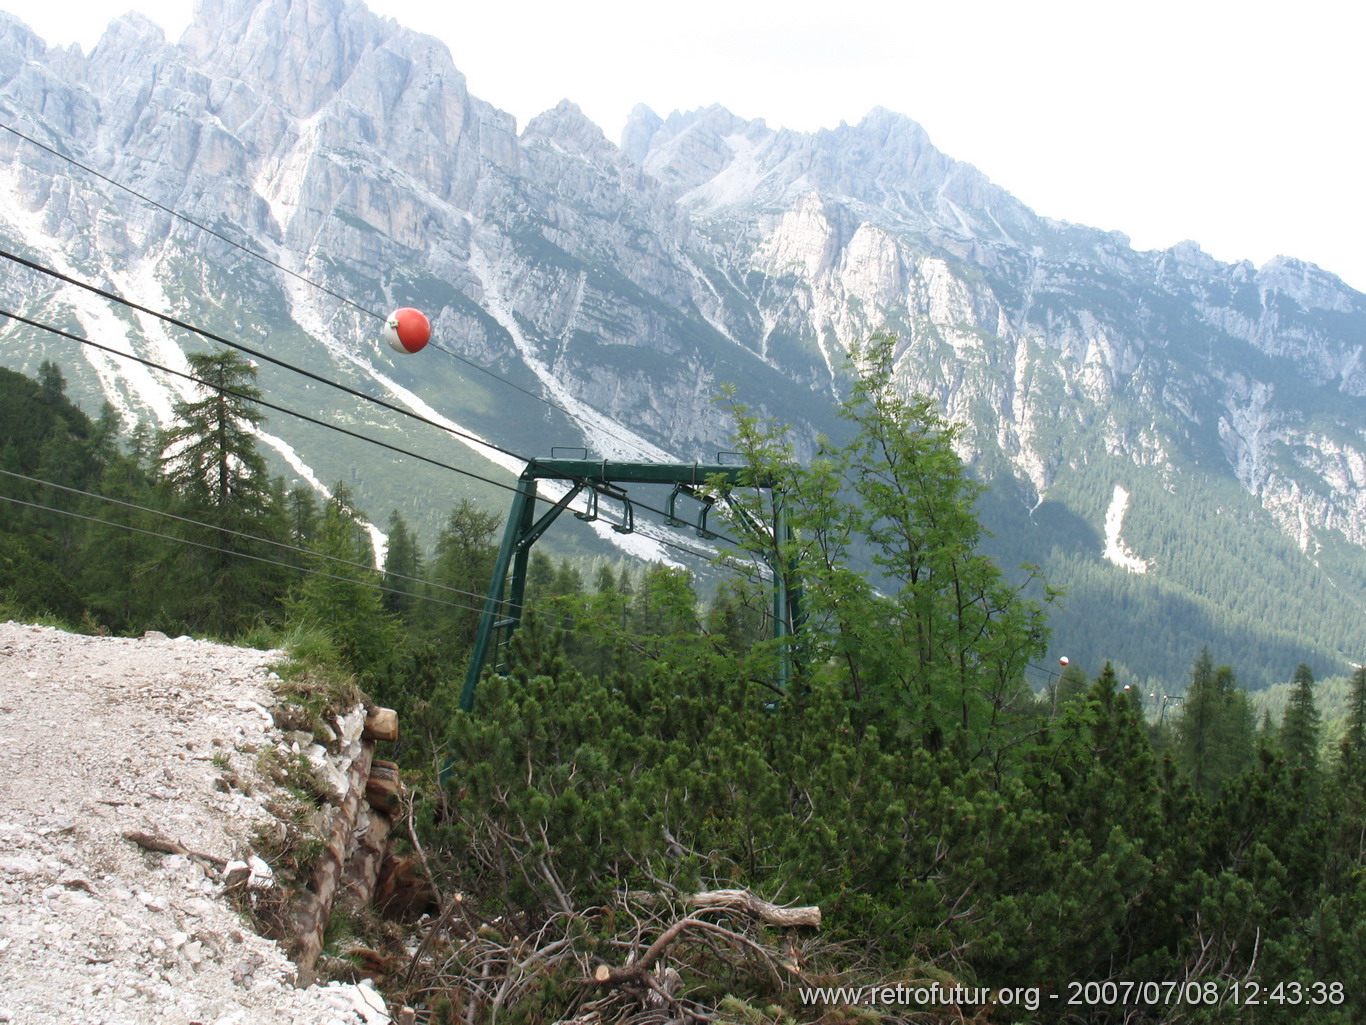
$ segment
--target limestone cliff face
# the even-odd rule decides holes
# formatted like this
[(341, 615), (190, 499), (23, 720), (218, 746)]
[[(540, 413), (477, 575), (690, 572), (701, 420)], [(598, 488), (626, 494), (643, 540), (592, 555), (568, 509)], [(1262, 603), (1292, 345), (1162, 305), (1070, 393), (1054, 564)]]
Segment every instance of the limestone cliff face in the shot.
[[(1040, 218), (974, 168), (940, 153), (915, 121), (879, 108), (857, 124), (803, 135), (712, 108), (665, 116), (637, 107), (616, 146), (570, 102), (517, 126), (510, 115), (473, 96), (442, 43), (370, 14), (357, 0), (201, 0), (193, 26), (175, 43), (137, 14), (116, 19), (91, 54), (49, 48), (9, 15), (0, 14), (0, 120), (276, 262), (282, 272), (4, 132), (0, 136), (0, 239), (154, 305), (273, 345), (325, 372), (374, 385), (531, 454), (577, 441), (605, 454), (710, 459), (729, 439), (712, 398), (729, 381), (752, 407), (796, 422), (799, 451), (829, 425), (829, 401), (847, 386), (849, 349), (883, 328), (900, 336), (898, 380), (966, 425), (960, 447), (986, 477), (1014, 480), (1027, 507), (1067, 500), (1100, 532), (1106, 500), (1129, 475), (1168, 489), (1215, 477), (1235, 484), (1309, 556), (1337, 537), (1366, 546), (1366, 299), (1324, 270), (1284, 257), (1259, 268), (1218, 263), (1189, 242), (1162, 252), (1134, 252), (1125, 236)], [(184, 339), (141, 317), (134, 322), (52, 283), (10, 270), (0, 275), (0, 300), (174, 364)], [(522, 393), (446, 364), (387, 363), (375, 353), (375, 323), (339, 297), (375, 312), (410, 303), (427, 309), (443, 346), (514, 381)], [(165, 419), (181, 385), (88, 352), (87, 393), (108, 396), (128, 418)], [(51, 346), (9, 327), (6, 362), (32, 368)], [(278, 443), (302, 465), (334, 457), (280, 423)], [(1142, 524), (1143, 495), (1136, 490), (1125, 531)]]
[[(1345, 469), (1366, 454), (1361, 398), (1366, 299), (1320, 268), (1282, 257), (1262, 267), (1220, 264), (1189, 242), (1164, 252), (1135, 253), (1123, 236), (1038, 218), (980, 173), (939, 153), (914, 121), (877, 109), (858, 125), (802, 136), (743, 121), (718, 108), (662, 119), (639, 107), (625, 133), (627, 151), (715, 238), (736, 239), (717, 260), (731, 262), (732, 276), (761, 274), (764, 284), (751, 292), (764, 331), (757, 351), (814, 386), (836, 387), (847, 349), (880, 328), (892, 327), (904, 342), (900, 374), (908, 390), (936, 395), (949, 415), (971, 423), (969, 454), (994, 446), (1041, 500), (1058, 474), (1081, 466), (1083, 444), (1054, 444), (1060, 424), (1096, 438), (1104, 450), (1139, 467), (1163, 467), (1185, 451), (1217, 443), (1229, 469), (1306, 546), (1313, 529), (1345, 531), (1357, 544), (1366, 539), (1366, 495)], [(1333, 442), (1309, 425), (1323, 414), (1316, 396), (1332, 393)]]

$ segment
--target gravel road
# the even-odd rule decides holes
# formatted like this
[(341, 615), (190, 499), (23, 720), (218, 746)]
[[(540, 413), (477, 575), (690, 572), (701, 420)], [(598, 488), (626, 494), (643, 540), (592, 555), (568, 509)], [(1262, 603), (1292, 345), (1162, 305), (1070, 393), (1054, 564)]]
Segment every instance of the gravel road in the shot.
[[(0, 1023), (43, 1025), (375, 1025), (390, 1021), (373, 989), (339, 985), (298, 990), (291, 985), (294, 968), (275, 943), (254, 934), (224, 896), (217, 872), (184, 855), (153, 853), (124, 838), (131, 830), (168, 839), (190, 851), (222, 859), (247, 858), (255, 824), (270, 819), (261, 804), (272, 791), (255, 767), (256, 751), (287, 741), (272, 725), (269, 665), (282, 654), (152, 634), (142, 639), (93, 637), (9, 622), (0, 625)], [(220, 783), (228, 766), (249, 783), (250, 796)]]

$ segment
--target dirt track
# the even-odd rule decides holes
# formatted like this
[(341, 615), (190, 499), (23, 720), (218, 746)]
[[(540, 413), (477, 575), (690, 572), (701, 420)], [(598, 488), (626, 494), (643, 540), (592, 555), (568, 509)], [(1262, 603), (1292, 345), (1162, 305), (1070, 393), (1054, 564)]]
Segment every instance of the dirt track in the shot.
[[(274, 943), (252, 933), (225, 898), (217, 873), (184, 856), (148, 852), (124, 837), (131, 830), (167, 838), (189, 850), (223, 859), (246, 858), (255, 825), (270, 818), (261, 805), (271, 788), (255, 769), (256, 751), (285, 740), (271, 723), (270, 665), (280, 654), (156, 636), (136, 640), (79, 636), (44, 627), (0, 623), (0, 1022), (28, 1025), (374, 1025), (389, 1019), (363, 1003), (381, 1004), (374, 992), (346, 985), (298, 990), (291, 985), (293, 966)], [(228, 766), (246, 781), (250, 796), (219, 782)]]

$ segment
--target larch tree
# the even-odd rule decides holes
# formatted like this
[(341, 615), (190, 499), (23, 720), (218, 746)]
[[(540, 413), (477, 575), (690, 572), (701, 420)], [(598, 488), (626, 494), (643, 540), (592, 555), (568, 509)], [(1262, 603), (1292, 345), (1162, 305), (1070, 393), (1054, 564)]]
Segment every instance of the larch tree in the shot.
[[(855, 379), (838, 415), (852, 427), (852, 437), (842, 445), (823, 440), (814, 458), (799, 465), (782, 429), (734, 405), (738, 446), (756, 480), (778, 480), (793, 536), (761, 540), (764, 560), (795, 587), (799, 575), (808, 617), (797, 644), (798, 664), (834, 668), (866, 716), (892, 718), (932, 748), (970, 734), (980, 746), (1007, 717), (1008, 708), (1025, 700), (1024, 668), (1042, 653), (1047, 634), (1041, 606), (1022, 592), (1036, 587), (1045, 602), (1054, 595), (1029, 567), (1020, 582), (1011, 582), (980, 548), (985, 534), (974, 508), (983, 486), (971, 479), (953, 447), (959, 428), (942, 418), (929, 397), (906, 397), (896, 377), (897, 338), (880, 334), (850, 357)], [(755, 522), (766, 513), (749, 489), (735, 489)], [(860, 557), (871, 563), (871, 574), (858, 568)]]
[(160, 435), (160, 472), (171, 493), (174, 511), (208, 526), (185, 525), (179, 533), (190, 544), (174, 558), (184, 586), (177, 601), (187, 627), (229, 637), (247, 625), (261, 606), (282, 595), (286, 584), (282, 569), (260, 560), (275, 557), (242, 534), (278, 539), (284, 532), (277, 522), (265, 462), (256, 445), (257, 429), (265, 419), (255, 403), (262, 395), (255, 385), (256, 368), (231, 350), (187, 356), (202, 397), (175, 404), (175, 424)]
[(256, 446), (256, 430), (266, 419), (254, 403), (263, 396), (255, 384), (256, 368), (229, 349), (214, 353), (197, 353), (187, 356), (194, 376), (200, 381), (201, 398), (178, 402), (174, 408), (176, 423), (163, 433), (161, 467), (165, 481), (198, 508), (221, 510), (223, 519), (245, 521), (264, 507), (270, 492), (264, 459)]

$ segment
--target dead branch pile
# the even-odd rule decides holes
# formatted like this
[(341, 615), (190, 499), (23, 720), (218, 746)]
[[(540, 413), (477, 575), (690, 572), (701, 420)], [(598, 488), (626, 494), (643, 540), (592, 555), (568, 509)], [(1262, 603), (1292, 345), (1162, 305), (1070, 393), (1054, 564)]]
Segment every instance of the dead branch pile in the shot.
[[(429, 926), (400, 989), (391, 987), (389, 994), (436, 1011), (435, 1021), (468, 1022), (535, 1020), (574, 1022), (690, 1023), (715, 1021), (715, 1006), (731, 990), (777, 994), (808, 982), (800, 967), (819, 943), (809, 928), (819, 922), (819, 908), (783, 908), (739, 889), (706, 892), (678, 898), (634, 892), (620, 894), (610, 905), (582, 910), (561, 909), (533, 927), (483, 915), (472, 899), (456, 894), (447, 900), (442, 914)], [(808, 926), (798, 935), (792, 926)]]

